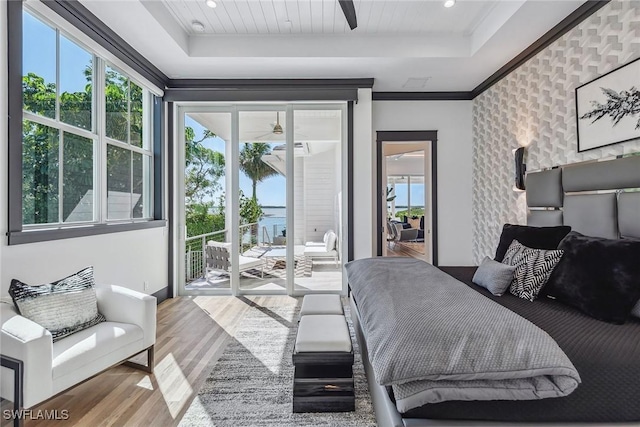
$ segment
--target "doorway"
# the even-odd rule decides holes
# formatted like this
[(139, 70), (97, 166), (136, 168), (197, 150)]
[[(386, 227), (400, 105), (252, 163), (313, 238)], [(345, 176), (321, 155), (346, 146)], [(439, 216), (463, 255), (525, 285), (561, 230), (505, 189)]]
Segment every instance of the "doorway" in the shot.
[(300, 295), (313, 292), (345, 292), (346, 286), (342, 273), (342, 254), (348, 243), (344, 227), (346, 199), (344, 172), (346, 168), (346, 104), (280, 104), (184, 105), (177, 108), (177, 133), (180, 141), (176, 162), (182, 173), (178, 173), (178, 190), (185, 202), (178, 210), (179, 223), (185, 234), (178, 239), (179, 253), (177, 271), (181, 272), (179, 290), (181, 294), (277, 294)]
[(399, 256), (416, 258), (437, 265), (437, 131), (397, 131), (393, 132), (379, 131), (377, 135), (377, 200), (378, 234), (377, 238), (378, 256)]

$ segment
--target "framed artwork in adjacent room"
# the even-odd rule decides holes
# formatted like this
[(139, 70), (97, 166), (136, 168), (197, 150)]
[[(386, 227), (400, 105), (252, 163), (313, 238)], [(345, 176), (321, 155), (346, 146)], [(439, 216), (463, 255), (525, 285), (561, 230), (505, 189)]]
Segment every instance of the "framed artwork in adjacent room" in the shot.
[(640, 138), (640, 58), (576, 88), (576, 112), (577, 120), (578, 152), (589, 150)]

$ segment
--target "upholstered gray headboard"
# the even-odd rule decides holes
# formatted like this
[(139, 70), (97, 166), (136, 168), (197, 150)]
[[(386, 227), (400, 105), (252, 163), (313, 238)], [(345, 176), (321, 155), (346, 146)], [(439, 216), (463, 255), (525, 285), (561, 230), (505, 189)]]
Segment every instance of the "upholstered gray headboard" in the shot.
[(527, 174), (526, 181), (526, 193), (528, 209), (527, 224), (534, 226), (570, 225), (572, 229), (585, 235), (609, 238), (633, 238), (640, 239), (640, 176), (640, 156), (632, 156), (611, 160), (580, 163)]

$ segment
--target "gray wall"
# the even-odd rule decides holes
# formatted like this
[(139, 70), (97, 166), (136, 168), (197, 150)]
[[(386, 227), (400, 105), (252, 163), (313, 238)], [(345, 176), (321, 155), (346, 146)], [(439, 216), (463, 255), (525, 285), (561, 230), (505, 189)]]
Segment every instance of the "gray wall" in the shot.
[(513, 191), (514, 179), (514, 163), (512, 150), (521, 145), (527, 145), (527, 169), (531, 171), (542, 168), (640, 151), (640, 139), (578, 154), (575, 109), (575, 88), (640, 56), (640, 1), (622, 1), (614, 0), (545, 49), (473, 101), (473, 253), (476, 264), (486, 255), (492, 255), (495, 251), (502, 226), (505, 222), (525, 224), (526, 220), (526, 194)]

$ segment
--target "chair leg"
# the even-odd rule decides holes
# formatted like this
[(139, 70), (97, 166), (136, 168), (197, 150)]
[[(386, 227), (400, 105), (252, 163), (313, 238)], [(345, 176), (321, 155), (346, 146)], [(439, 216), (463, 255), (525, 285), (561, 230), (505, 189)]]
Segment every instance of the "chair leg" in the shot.
[(152, 374), (154, 369), (154, 345), (145, 350), (143, 350), (147, 352), (147, 366), (134, 362), (128, 360), (123, 363), (123, 365), (144, 371), (148, 373)]
[(14, 376), (14, 402), (13, 406), (14, 410), (13, 417), (13, 427), (22, 427), (23, 425), (24, 416), (19, 412), (23, 410), (24, 388), (24, 365), (23, 361), (8, 356), (0, 355), (0, 366), (13, 370)]

